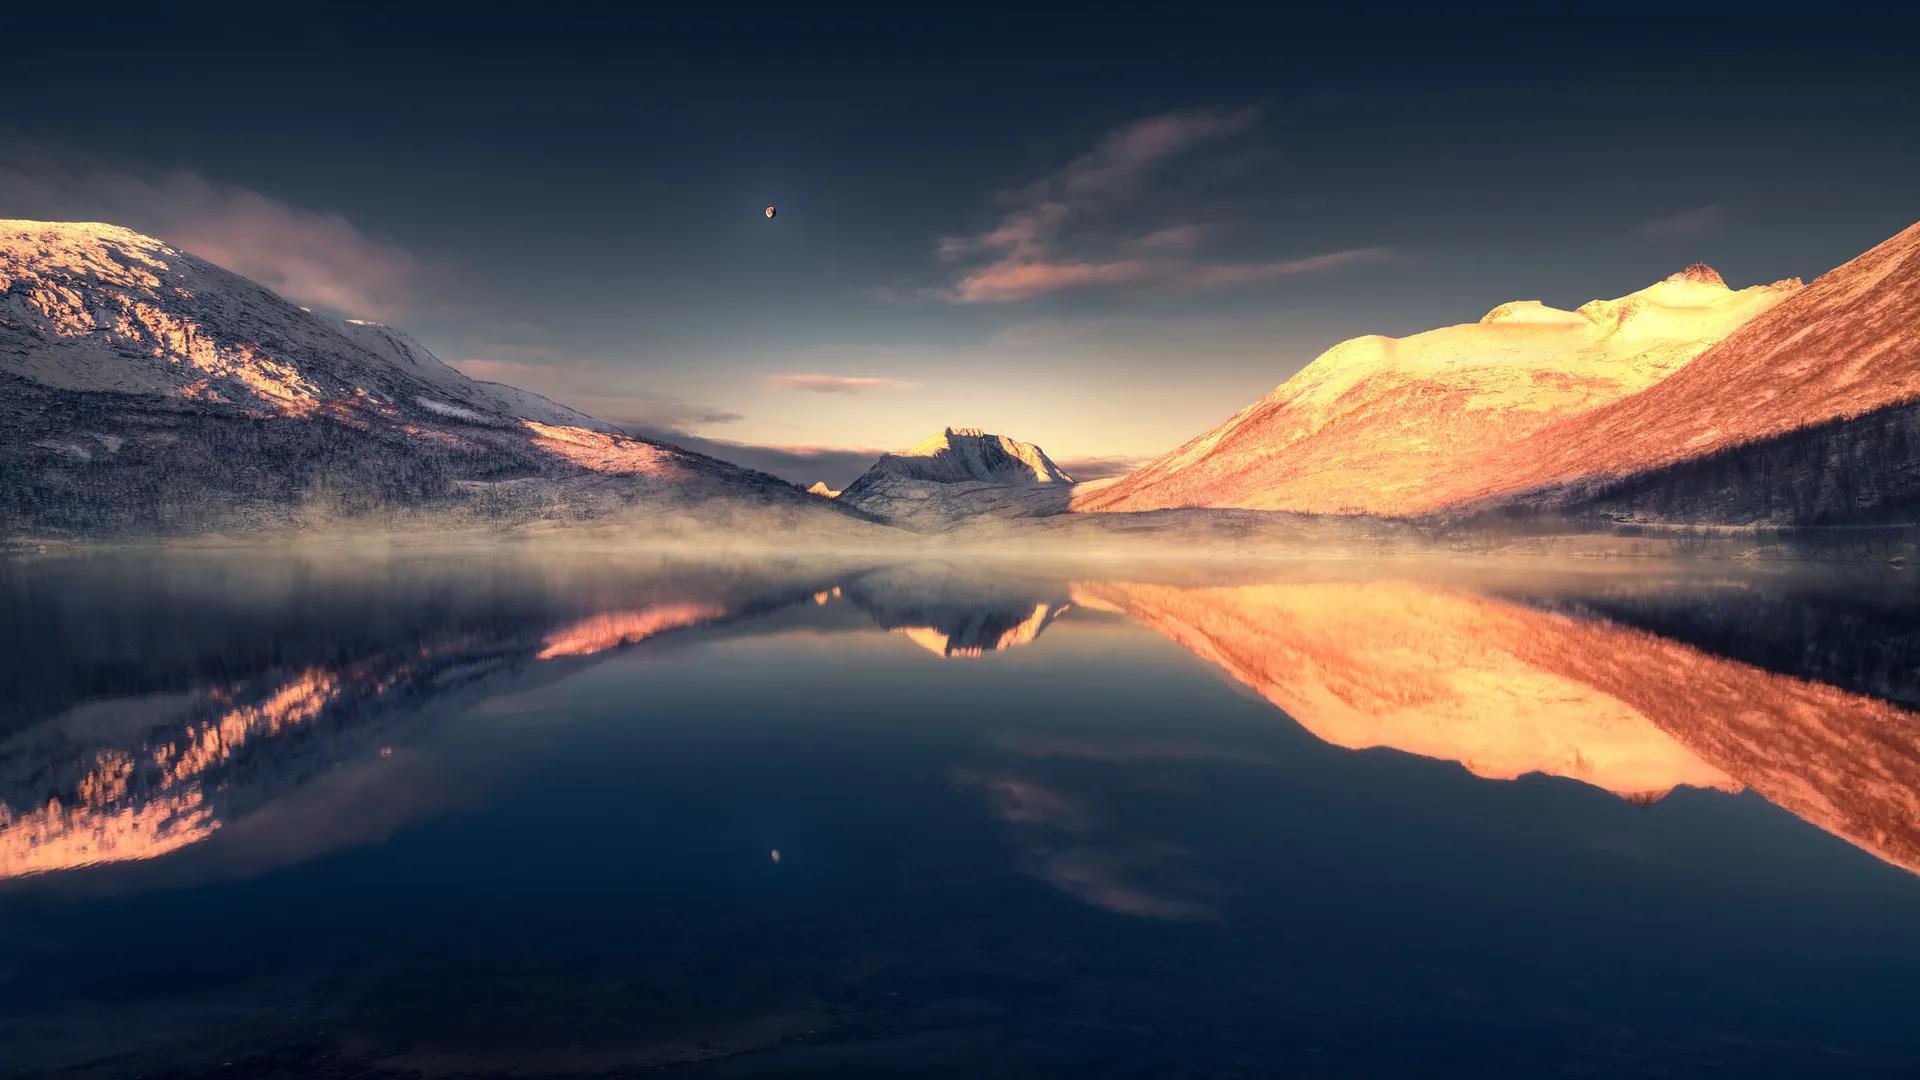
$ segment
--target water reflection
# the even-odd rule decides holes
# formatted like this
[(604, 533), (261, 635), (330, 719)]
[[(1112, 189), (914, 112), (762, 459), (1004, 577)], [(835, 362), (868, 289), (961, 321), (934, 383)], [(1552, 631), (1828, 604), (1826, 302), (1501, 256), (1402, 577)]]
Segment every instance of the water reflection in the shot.
[[(194, 678), (178, 690), (176, 669), (137, 662), (146, 640), (126, 641), (74, 657), (76, 667), (92, 663), (116, 672), (120, 691), (36, 718), (16, 719), (0, 744), (0, 878), (159, 857), (196, 843), (349, 762), (388, 759), (426, 722), (455, 706), (562, 676), (592, 659), (660, 637), (798, 603), (816, 587), (811, 582), (709, 569), (694, 574), (652, 572), (572, 599), (512, 595), (470, 607), (470, 596), (443, 608), (444, 595), (401, 588), (394, 603), (414, 606), (396, 638), (377, 636), (353, 649), (352, 659), (289, 669), (275, 637), (220, 656), (220, 665), (243, 671), (225, 679)], [(332, 608), (322, 598), (327, 582), (302, 581), (290, 597), (276, 590), (247, 597), (281, 613), (294, 636), (313, 634), (315, 627), (365, 630), (364, 612), (351, 596)], [(164, 625), (170, 648), (191, 652), (194, 638), (215, 653), (229, 640), (217, 622), (206, 629), (192, 621)], [(580, 603), (621, 606), (577, 616), (563, 613)], [(91, 600), (110, 599), (124, 583), (109, 578), (108, 589)], [(304, 652), (334, 651), (324, 635)], [(522, 585), (481, 578), (478, 588)], [(84, 594), (74, 598), (81, 611), (91, 606)], [(244, 604), (248, 622), (260, 611)], [(102, 656), (122, 649), (136, 656)]]
[(1502, 780), (1536, 772), (1576, 779), (1640, 802), (1656, 800), (1681, 785), (1735, 791), (1749, 787), (1805, 820), (1897, 866), (1920, 872), (1920, 715), (1879, 699), (1735, 661), (1635, 628), (1417, 582), (1388, 580), (1197, 587), (1083, 581), (1072, 589), (1076, 601), (1124, 612), (1221, 668), (1327, 742), (1353, 749), (1384, 747), (1457, 762), (1478, 776)]
[(866, 573), (843, 586), (840, 592), (880, 626), (904, 637), (934, 655), (950, 658), (973, 658), (1033, 643), (1068, 607), (1063, 584), (1040, 584), (1023, 579), (1004, 580), (954, 567), (889, 567)]
[[(174, 854), (270, 807), (346, 764), (379, 769), (430, 725), (480, 700), (551, 681), (606, 657), (659, 644), (756, 638), (803, 626), (840, 635), (886, 631), (943, 658), (977, 658), (1035, 645), (1057, 622), (1121, 617), (1164, 636), (1253, 691), (1321, 740), (1348, 749), (1387, 748), (1454, 762), (1490, 781), (1540, 773), (1579, 781), (1644, 804), (1681, 787), (1754, 792), (1894, 865), (1920, 871), (1920, 717), (1887, 699), (1913, 701), (1911, 681), (1884, 661), (1849, 682), (1883, 691), (1877, 696), (1819, 680), (1847, 644), (1809, 636), (1797, 651), (1738, 644), (1737, 627), (1709, 614), (1727, 591), (1640, 590), (1639, 597), (1531, 584), (1519, 590), (1409, 576), (1272, 574), (1249, 580), (1077, 578), (1037, 571), (939, 566), (483, 565), (365, 568), (210, 567), (189, 561), (165, 569), (51, 565), (10, 578), (16, 651), (59, 650), (20, 669), (19, 713), (0, 732), (0, 878)], [(1129, 763), (1260, 756), (1198, 739), (991, 732), (1005, 767), (959, 767), (951, 777), (1010, 829), (1025, 872), (1107, 910), (1172, 919), (1210, 918), (1208, 892), (1177, 871), (1185, 849), (1178, 838), (1101, 838), (1101, 793), (1071, 791), (1032, 775), (1033, 762)], [(1705, 648), (1614, 620), (1691, 629)], [(118, 623), (108, 633), (82, 632), (92, 619)], [(1881, 641), (1895, 613), (1867, 624)], [(1755, 588), (1733, 590), (1749, 606)]]
[(775, 1073), (1400, 1075), (1414, 1059), (1455, 1074), (1586, 1072), (1909, 1072), (1920, 1057), (1906, 1003), (1920, 951), (1916, 869), (1914, 613), (1888, 578), (1835, 581), (1735, 568), (1708, 576), (1345, 562), (1254, 569), (842, 563), (735, 564), (634, 557), (563, 560), (503, 555), (277, 561), (222, 553), (1, 564), (0, 711), (0, 1043), (23, 1075), (89, 1066), (98, 1075), (231, 1075), (621, 1074), (661, 1065)]

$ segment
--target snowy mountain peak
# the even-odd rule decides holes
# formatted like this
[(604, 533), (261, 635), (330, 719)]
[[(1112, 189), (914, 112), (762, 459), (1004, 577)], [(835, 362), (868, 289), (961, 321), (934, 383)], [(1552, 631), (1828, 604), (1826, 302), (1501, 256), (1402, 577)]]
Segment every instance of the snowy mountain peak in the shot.
[(1698, 265), (1616, 299), (1590, 301), (1570, 312), (1530, 299), (1501, 304), (1476, 321), (1399, 338), (1372, 335), (1338, 343), (1263, 398), (1219, 426), (1110, 486), (1074, 496), (1076, 510), (1137, 510), (1205, 506), (1329, 513), (1405, 514), (1426, 511), (1437, 483), (1480, 461), (1483, 448), (1514, 440), (1563, 416), (1581, 413), (1653, 386), (1796, 290), (1790, 283), (1731, 290), (1712, 269)]
[[(865, 475), (881, 473), (940, 483), (971, 481), (1012, 486), (1026, 486), (1074, 482), (1037, 446), (977, 428), (948, 426), (901, 452), (884, 455)], [(860, 481), (847, 490), (855, 490)]]
[(376, 323), (340, 320), (305, 310), (257, 283), (152, 237), (109, 224), (0, 221), (0, 538), (28, 528), (63, 533), (187, 534), (208, 530), (271, 528), (348, 518), (371, 523), (431, 515), (442, 521), (525, 521), (560, 512), (572, 519), (627, 513), (636, 505), (687, 511), (719, 501), (840, 525), (845, 516), (777, 479), (640, 438), (527, 390), (468, 378), (405, 333)]
[(1719, 273), (1705, 263), (1695, 262), (1663, 280), (1670, 282), (1693, 282), (1726, 287), (1725, 281)]
[(0, 372), (61, 390), (139, 393), (238, 407), (266, 415), (305, 415), (324, 408), (380, 409), (503, 424), (527, 421), (615, 432), (612, 426), (526, 390), (468, 379), (402, 331), (373, 322), (331, 319), (291, 303), (256, 283), (150, 236), (110, 224), (0, 220), (0, 345)]
[(1006, 517), (1063, 510), (1074, 481), (1037, 446), (977, 428), (947, 427), (903, 451), (886, 454), (842, 492), (837, 501), (895, 523), (910, 522), (939, 523), (983, 512)]

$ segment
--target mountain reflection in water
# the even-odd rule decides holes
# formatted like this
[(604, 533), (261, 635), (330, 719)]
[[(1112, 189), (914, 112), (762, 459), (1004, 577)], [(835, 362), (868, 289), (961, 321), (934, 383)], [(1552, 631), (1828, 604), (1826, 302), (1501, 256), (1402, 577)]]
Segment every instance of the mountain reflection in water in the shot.
[(1900, 570), (1557, 568), (1483, 561), (1218, 566), (777, 560), (746, 564), (638, 555), (355, 553), (295, 558), (214, 551), (61, 556), (0, 564), (0, 1039), (14, 1073), (107, 1075), (360, 1075), (619, 1075), (667, 1065), (746, 1073), (1489, 1075), (1555, 1072), (1910, 1075), (1920, 1056), (1904, 992), (1920, 976), (1919, 609)]
[[(1736, 660), (1592, 614), (1590, 604), (1508, 600), (1456, 583), (1386, 577), (1261, 580), (1229, 584), (1082, 579), (944, 565), (760, 570), (655, 564), (611, 576), (578, 573), (563, 587), (496, 577), (483, 604), (437, 578), (441, 591), (402, 593), (425, 619), (404, 619), (333, 660), (299, 660), (296, 648), (176, 658), (186, 671), (81, 651), (69, 668), (115, 670), (123, 685), (41, 688), (41, 715), (10, 717), (0, 748), (0, 878), (161, 856), (199, 842), (344, 763), (388, 754), (444, 707), (547, 681), (612, 653), (696, 634), (749, 638), (800, 623), (850, 635), (877, 626), (942, 657), (976, 657), (1032, 644), (1069, 609), (1119, 614), (1171, 640), (1258, 694), (1323, 741), (1354, 750), (1382, 747), (1453, 762), (1490, 781), (1541, 773), (1581, 781), (1641, 803), (1681, 787), (1755, 791), (1805, 820), (1899, 867), (1920, 871), (1920, 716), (1882, 699)], [(327, 588), (314, 579), (278, 582), (245, 619), (312, 621), (352, 615), (303, 594)], [(967, 775), (1005, 818), (1041, 813), (1047, 796), (1011, 778)], [(60, 622), (61, 603), (40, 592), (38, 616)], [(75, 583), (72, 617), (101, 598)], [(142, 629), (194, 636), (194, 627), (163, 623)], [(1807, 643), (1805, 656), (1844, 651), (1833, 643)], [(1684, 581), (1664, 595), (1669, 606), (1688, 600)], [(1053, 874), (1086, 878), (1097, 869), (1080, 865)], [(1169, 910), (1191, 914), (1202, 907), (1180, 901)], [(755, 619), (782, 610), (793, 619)]]
[(1920, 715), (1877, 699), (1725, 659), (1640, 630), (1409, 581), (1367, 581), (1195, 588), (1105, 583), (1076, 584), (1075, 600), (1119, 610), (1217, 665), (1325, 741), (1351, 749), (1385, 747), (1458, 762), (1476, 775), (1506, 781), (1531, 772), (1572, 778), (1642, 802), (1660, 798), (1677, 786), (1754, 789), (1777, 805), (1897, 866), (1920, 872)]

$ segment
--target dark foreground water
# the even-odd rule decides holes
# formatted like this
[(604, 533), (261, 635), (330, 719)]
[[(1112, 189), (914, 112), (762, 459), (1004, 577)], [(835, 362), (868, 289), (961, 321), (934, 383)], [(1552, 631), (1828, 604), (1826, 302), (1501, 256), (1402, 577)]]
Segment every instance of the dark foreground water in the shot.
[(724, 565), (604, 555), (285, 558), (205, 554), (35, 559), (0, 568), (0, 1074), (97, 1076), (823, 1075), (1916, 1075), (1920, 1064), (1920, 605), (1909, 571), (1602, 570), (1328, 563), (1254, 569), (846, 563)]

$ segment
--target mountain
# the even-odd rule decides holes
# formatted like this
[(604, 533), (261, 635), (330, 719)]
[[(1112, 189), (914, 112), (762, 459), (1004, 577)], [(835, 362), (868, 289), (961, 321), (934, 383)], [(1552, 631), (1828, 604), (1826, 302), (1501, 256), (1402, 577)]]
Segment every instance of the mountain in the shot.
[(842, 493), (854, 497), (888, 477), (939, 483), (977, 482), (1020, 487), (1074, 482), (1039, 447), (1004, 436), (985, 433), (981, 429), (948, 427), (903, 451), (885, 454)]
[(296, 306), (255, 283), (160, 241), (113, 225), (0, 220), (0, 482), (0, 535), (173, 535), (334, 523), (497, 523), (618, 517), (655, 527), (758, 511), (838, 525), (852, 525), (851, 516), (777, 479), (643, 438), (525, 390), (467, 378), (403, 333), (377, 324), (337, 321)]
[(843, 492), (829, 488), (824, 481), (817, 481), (806, 489), (807, 493), (829, 499), (838, 498)]
[(1480, 474), (1448, 478), (1434, 487), (1434, 499), (1447, 503), (1488, 503), (1522, 492), (1521, 505), (1649, 520), (1787, 524), (1869, 520), (1911, 513), (1920, 498), (1920, 224), (1916, 224), (1795, 292), (1654, 387), (1581, 416), (1550, 425), (1500, 455), (1501, 475), (1491, 484)]
[(1508, 446), (1564, 418), (1584, 414), (1659, 383), (1744, 324), (1786, 300), (1801, 288), (1796, 280), (1732, 291), (1712, 269), (1696, 264), (1638, 292), (1564, 311), (1531, 299), (1499, 305), (1475, 323), (1447, 327), (1400, 339), (1374, 335), (1353, 339), (1331, 348), (1271, 393), (1211, 431), (1103, 489), (1074, 499), (1077, 510), (1130, 511), (1203, 506), (1341, 514), (1413, 515), (1441, 508), (1440, 485), (1494, 487), (1501, 482), (1506, 463), (1487, 449)]
[(1057, 513), (1065, 509), (1074, 480), (1037, 446), (975, 428), (948, 427), (903, 451), (885, 454), (836, 497), (836, 501), (894, 524), (922, 528), (939, 528), (973, 516), (1022, 517)]

